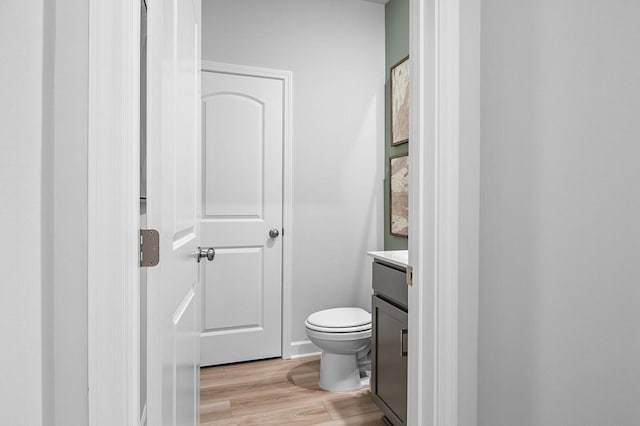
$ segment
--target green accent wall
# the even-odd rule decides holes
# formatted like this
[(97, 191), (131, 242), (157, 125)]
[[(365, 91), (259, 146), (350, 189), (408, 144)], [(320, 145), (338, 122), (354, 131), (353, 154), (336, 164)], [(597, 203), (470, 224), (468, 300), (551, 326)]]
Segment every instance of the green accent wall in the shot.
[(386, 63), (385, 96), (385, 171), (384, 194), (384, 250), (408, 249), (408, 241), (407, 237), (399, 237), (390, 234), (389, 191), (389, 158), (396, 155), (407, 153), (408, 147), (411, 142), (395, 146), (390, 146), (390, 68), (409, 54), (409, 0), (390, 0), (385, 7), (385, 49)]

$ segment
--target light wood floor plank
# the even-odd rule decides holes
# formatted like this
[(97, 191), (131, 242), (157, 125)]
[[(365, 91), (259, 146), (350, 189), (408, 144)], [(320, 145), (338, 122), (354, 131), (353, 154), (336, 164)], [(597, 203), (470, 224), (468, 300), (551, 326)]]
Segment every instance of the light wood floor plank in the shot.
[(374, 412), (370, 413), (344, 418), (328, 421), (323, 423), (319, 423), (313, 426), (383, 426), (387, 425), (381, 419), (382, 416), (380, 412)]
[(201, 426), (262, 425), (322, 425), (326, 426), (351, 425), (384, 425), (381, 420), (382, 414), (372, 400), (368, 389), (336, 393), (327, 392), (319, 388), (319, 357), (294, 360), (274, 359), (206, 368), (201, 369), (201, 405), (200, 414)]
[(207, 402), (201, 402), (200, 411), (200, 417), (201, 423), (204, 423), (215, 420), (231, 418), (232, 414), (230, 401), (226, 400), (227, 401)]
[(277, 410), (259, 412), (248, 415), (240, 416), (235, 416), (231, 418), (200, 424), (203, 426), (257, 425), (312, 425), (326, 422), (332, 419), (321, 403), (314, 403), (312, 404), (296, 406)]
[(354, 394), (349, 398), (331, 398), (323, 401), (324, 406), (325, 406), (333, 419), (340, 419), (373, 412), (378, 412), (379, 410), (371, 398), (369, 390), (363, 391), (358, 394)]

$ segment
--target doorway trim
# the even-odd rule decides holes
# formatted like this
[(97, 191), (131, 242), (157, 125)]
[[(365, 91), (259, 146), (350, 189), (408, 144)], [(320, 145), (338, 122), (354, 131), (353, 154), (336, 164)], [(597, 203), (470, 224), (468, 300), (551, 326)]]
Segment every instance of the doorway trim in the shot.
[(410, 187), (410, 211), (422, 213), (410, 215), (409, 263), (414, 267), (413, 284), (409, 291), (409, 331), (419, 329), (418, 335), (409, 339), (408, 425), (473, 426), (477, 424), (477, 364), (479, 253), (478, 243), (479, 229), (480, 65), (480, 0), (410, 0), (411, 113), (410, 130), (410, 168), (413, 172)]
[(88, 381), (88, 409), (90, 426), (137, 425), (140, 421), (140, 370), (139, 247), (139, 144), (140, 2), (90, 0), (88, 34), (89, 38), (88, 85), (87, 181), (88, 199), (87, 235), (88, 243), (87, 261)]
[(283, 215), (282, 230), (281, 234), (283, 247), (282, 251), (281, 316), (281, 357), (287, 359), (292, 358), (292, 281), (293, 271), (292, 266), (293, 250), (292, 245), (293, 237), (293, 209), (292, 205), (293, 187), (292, 180), (293, 164), (292, 160), (293, 156), (293, 122), (292, 118), (293, 96), (293, 73), (289, 71), (202, 60), (201, 70), (223, 73), (281, 80), (283, 84), (284, 95), (283, 100), (283, 118), (284, 122), (283, 131), (283, 199), (282, 203)]

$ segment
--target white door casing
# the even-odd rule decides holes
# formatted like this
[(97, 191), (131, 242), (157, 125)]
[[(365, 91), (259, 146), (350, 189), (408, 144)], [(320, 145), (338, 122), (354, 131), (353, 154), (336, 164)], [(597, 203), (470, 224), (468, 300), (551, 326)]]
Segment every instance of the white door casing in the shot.
[[(202, 81), (203, 147), (203, 200), (201, 224), (203, 245), (216, 247), (216, 262), (204, 266), (202, 283), (203, 287), (201, 358), (203, 366), (280, 356), (282, 352), (283, 214), (283, 154), (285, 135), (285, 89), (288, 82), (280, 75), (274, 77), (271, 71), (208, 62), (203, 64)], [(276, 230), (280, 234), (275, 237), (269, 235), (270, 230)]]
[(410, 158), (412, 174), (410, 185), (410, 215), (409, 262), (414, 267), (413, 284), (409, 291), (409, 327), (411, 335), (409, 342), (408, 424), (443, 426), (476, 426), (477, 419), (478, 233), (479, 202), (480, 86), (480, 0), (410, 0), (411, 107)]
[[(139, 236), (139, 72), (140, 6), (138, 2), (90, 0), (87, 26), (89, 41), (87, 128), (87, 220), (84, 225), (87, 229), (87, 302), (88, 396), (89, 426), (129, 425), (138, 423), (139, 417)], [(61, 156), (56, 159), (57, 167), (73, 167), (73, 161)], [(82, 117), (77, 117), (79, 127), (83, 126)], [(75, 19), (84, 19), (80, 13)]]
[(148, 425), (195, 425), (198, 420), (199, 394), (199, 362), (200, 298), (199, 265), (196, 261), (196, 254), (200, 241), (198, 217), (199, 193), (200, 85), (200, 2), (196, 0), (157, 0), (148, 3), (148, 130), (147, 156), (148, 161), (147, 206), (148, 226), (160, 232), (160, 264), (148, 270)]

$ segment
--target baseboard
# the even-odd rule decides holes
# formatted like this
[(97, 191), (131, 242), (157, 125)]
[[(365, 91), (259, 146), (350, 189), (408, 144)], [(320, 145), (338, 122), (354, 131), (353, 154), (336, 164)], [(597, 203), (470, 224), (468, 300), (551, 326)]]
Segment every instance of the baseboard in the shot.
[(303, 340), (301, 341), (296, 341), (291, 343), (290, 350), (290, 359), (296, 359), (314, 356), (320, 355), (321, 351), (317, 346), (308, 340)]

